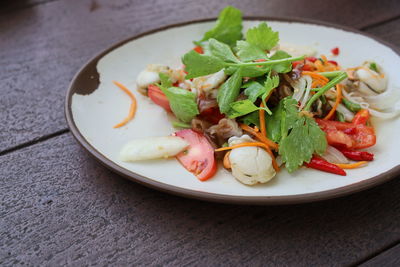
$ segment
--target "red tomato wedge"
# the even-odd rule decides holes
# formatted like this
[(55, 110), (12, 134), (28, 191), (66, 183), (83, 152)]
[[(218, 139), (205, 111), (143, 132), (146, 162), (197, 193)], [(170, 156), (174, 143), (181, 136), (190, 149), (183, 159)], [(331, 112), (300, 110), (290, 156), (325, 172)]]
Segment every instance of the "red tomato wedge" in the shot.
[(376, 144), (376, 136), (373, 128), (363, 124), (359, 124), (342, 122), (317, 119), (316, 120), (322, 130), (326, 133), (327, 140), (330, 145), (334, 146), (350, 148), (357, 149), (370, 147)]
[(189, 129), (179, 130), (175, 135), (181, 137), (190, 144), (187, 149), (176, 156), (180, 163), (189, 171), (196, 175), (199, 180), (204, 181), (210, 179), (216, 172), (217, 166), (214, 154), (214, 149), (203, 134)]
[(152, 84), (148, 86), (148, 95), (151, 100), (156, 104), (162, 107), (169, 112), (172, 112), (171, 107), (170, 109), (169, 101), (166, 96), (161, 90), (158, 86)]

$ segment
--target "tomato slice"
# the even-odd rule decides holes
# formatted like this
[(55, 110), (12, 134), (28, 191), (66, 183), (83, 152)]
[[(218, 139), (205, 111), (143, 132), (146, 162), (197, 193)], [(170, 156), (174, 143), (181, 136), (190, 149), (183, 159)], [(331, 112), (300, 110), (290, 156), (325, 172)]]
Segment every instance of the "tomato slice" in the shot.
[(199, 180), (204, 181), (210, 179), (216, 172), (217, 166), (214, 154), (214, 149), (211, 145), (207, 139), (203, 134), (190, 129), (186, 129), (178, 131), (174, 134), (186, 140), (190, 144), (187, 150), (182, 152), (176, 156), (180, 163), (189, 171), (195, 174)]
[(369, 111), (366, 109), (362, 109), (357, 112), (352, 121), (353, 124), (360, 125), (360, 124), (365, 125), (369, 119)]
[(173, 112), (172, 111), (170, 107), (169, 101), (166, 96), (161, 90), (158, 86), (152, 84), (148, 86), (148, 95), (151, 100), (156, 104), (162, 107), (169, 112)]
[(329, 144), (333, 146), (343, 147), (357, 149), (370, 147), (376, 144), (376, 136), (373, 128), (362, 124), (355, 124), (354, 122), (350, 123), (317, 119), (316, 120), (322, 130), (326, 133), (326, 137)]

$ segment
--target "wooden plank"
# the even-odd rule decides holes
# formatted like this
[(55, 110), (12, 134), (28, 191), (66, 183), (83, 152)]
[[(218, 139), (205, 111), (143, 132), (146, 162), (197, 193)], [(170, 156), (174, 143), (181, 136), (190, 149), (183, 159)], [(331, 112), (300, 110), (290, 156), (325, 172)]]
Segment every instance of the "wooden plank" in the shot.
[(267, 207), (235, 206), (209, 203), (175, 197), (149, 189), (121, 178), (107, 170), (80, 148), (69, 133), (0, 157), (0, 201), (0, 265), (38, 265), (55, 266), (67, 264), (72, 266), (91, 265), (164, 265), (179, 266), (188, 264), (202, 266), (231, 265), (306, 266), (349, 265), (367, 257), (380, 249), (400, 240), (400, 203), (397, 198), (400, 193), (400, 178), (371, 190), (344, 198), (306, 205)]
[(400, 19), (396, 19), (387, 23), (368, 29), (367, 32), (374, 35), (378, 36), (383, 39), (389, 42), (398, 46), (400, 46)]
[(14, 12), (19, 9), (28, 8), (38, 5), (43, 4), (54, 1), (58, 1), (56, 0), (17, 0), (19, 1), (11, 0), (4, 0), (0, 1), (0, 14), (11, 13), (9, 12)]
[(392, 266), (395, 267), (400, 266), (400, 244), (399, 244), (375, 257), (359, 266), (366, 267), (372, 267), (376, 266), (379, 267), (383, 266), (388, 267)]
[[(0, 120), (0, 152), (23, 143), (28, 142), (66, 128), (63, 112), (64, 97), (66, 89), (75, 72), (94, 54), (120, 40), (163, 25), (187, 21), (193, 19), (214, 17), (228, 3), (224, 1), (169, 0), (141, 1), (119, 1), (93, 0), (77, 1), (60, 0), (7, 13), (0, 17), (0, 34), (2, 38), (0, 44), (0, 79), (2, 86), (2, 92), (0, 100), (1, 113)], [(342, 0), (336, 1), (303, 0), (299, 1), (281, 0), (262, 1), (242, 1), (237, 0), (228, 2), (240, 8), (247, 16), (296, 16), (323, 20), (360, 28), (399, 15), (400, 11), (396, 0), (370, 1), (357, 0), (353, 1)]]

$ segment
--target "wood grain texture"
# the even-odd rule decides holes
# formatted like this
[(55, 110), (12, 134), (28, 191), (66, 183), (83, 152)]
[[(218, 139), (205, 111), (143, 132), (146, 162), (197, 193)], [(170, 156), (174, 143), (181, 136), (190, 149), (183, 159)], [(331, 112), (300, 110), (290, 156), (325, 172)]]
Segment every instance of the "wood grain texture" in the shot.
[(380, 249), (400, 240), (400, 203), (397, 198), (400, 193), (400, 180), (395, 180), (371, 190), (344, 198), (306, 205), (269, 207), (234, 206), (201, 202), (172, 196), (151, 190), (121, 178), (103, 167), (80, 148), (68, 133), (1, 157), (0, 182), (0, 196), (1, 200), (0, 221), (0, 265), (23, 264), (53, 266), (66, 264), (71, 266), (92, 265), (164, 265), (175, 266), (179, 265), (212, 266), (221, 265), (268, 266), (340, 266), (356, 263)]
[(397, 0), (369, 1), (360, 0), (350, 1), (345, 0), (333, 1), (305, 0), (298, 1), (282, 0), (231, 1), (167, 0), (134, 1), (124, 0), (109, 1), (103, 0), (89, 0), (77, 1), (60, 0), (6, 13), (0, 17), (0, 64), (1, 68), (0, 75), (1, 90), (0, 107), (0, 152), (23, 143), (27, 142), (66, 128), (63, 112), (64, 96), (69, 83), (75, 73), (92, 55), (118, 41), (145, 31), (169, 24), (182, 22), (194, 19), (215, 17), (221, 8), (228, 4), (232, 4), (242, 9), (246, 16), (291, 16), (311, 18), (333, 22), (359, 28), (400, 15), (400, 9)]
[(400, 244), (386, 251), (374, 258), (368, 261), (361, 265), (359, 266), (364, 267), (379, 267), (383, 266), (388, 267), (396, 267), (400, 266)]

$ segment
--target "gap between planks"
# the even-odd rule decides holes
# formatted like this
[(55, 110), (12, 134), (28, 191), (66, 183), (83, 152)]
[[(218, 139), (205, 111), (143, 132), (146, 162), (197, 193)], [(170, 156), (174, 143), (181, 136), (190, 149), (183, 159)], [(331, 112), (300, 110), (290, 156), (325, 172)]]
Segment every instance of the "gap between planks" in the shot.
[(355, 262), (352, 266), (359, 266), (364, 264), (376, 257), (389, 250), (400, 244), (400, 240), (396, 240), (398, 241), (395, 241), (386, 246), (385, 246), (373, 253)]
[(64, 134), (69, 132), (69, 129), (63, 129), (50, 134), (49, 134), (33, 140), (25, 142), (10, 148), (0, 151), (0, 156), (3, 156), (18, 150), (46, 141), (50, 139)]

